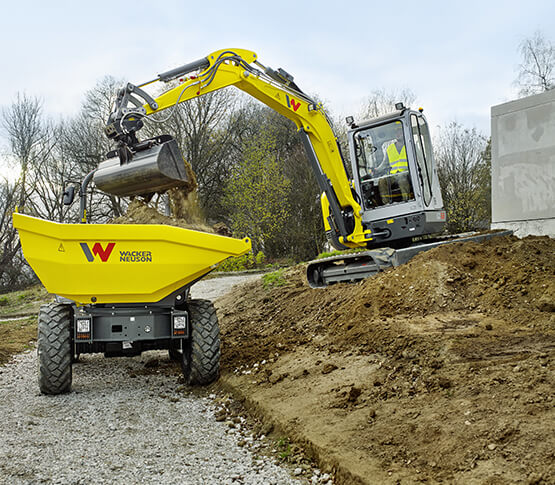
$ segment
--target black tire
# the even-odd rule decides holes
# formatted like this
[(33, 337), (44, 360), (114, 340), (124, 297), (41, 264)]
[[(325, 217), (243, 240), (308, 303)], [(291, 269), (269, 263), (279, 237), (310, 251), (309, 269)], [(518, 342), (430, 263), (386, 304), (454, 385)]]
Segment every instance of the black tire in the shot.
[(46, 305), (42, 305), (39, 312), (38, 325), (38, 349), (39, 383), (40, 391), (44, 394), (49, 394), (53, 395), (70, 392), (72, 381), (72, 361), (74, 356), (72, 346), (72, 306), (52, 303)]
[(182, 358), (182, 368), (186, 383), (190, 385), (205, 385), (214, 381), (219, 377), (220, 357), (220, 342), (219, 325), (215, 308), (210, 300), (190, 300), (188, 304), (190, 325), (190, 338), (184, 342), (184, 348)]

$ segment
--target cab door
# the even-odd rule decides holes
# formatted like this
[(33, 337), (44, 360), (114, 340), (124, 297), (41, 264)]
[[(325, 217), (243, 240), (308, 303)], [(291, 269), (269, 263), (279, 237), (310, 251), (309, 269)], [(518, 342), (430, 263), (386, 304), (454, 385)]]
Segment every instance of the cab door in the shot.
[(426, 208), (433, 208), (442, 207), (442, 202), (441, 191), (434, 162), (430, 135), (428, 125), (423, 115), (414, 113), (411, 113), (410, 118), (411, 129), (413, 145), (416, 158), (416, 162), (418, 178), (422, 194), (422, 200)]

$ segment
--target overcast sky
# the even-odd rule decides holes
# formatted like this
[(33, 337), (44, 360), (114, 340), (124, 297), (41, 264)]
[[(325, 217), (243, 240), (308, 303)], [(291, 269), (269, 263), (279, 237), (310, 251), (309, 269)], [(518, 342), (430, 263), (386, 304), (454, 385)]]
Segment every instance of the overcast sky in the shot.
[(199, 58), (221, 48), (238, 47), (254, 50), (264, 64), (289, 71), (303, 90), (319, 96), (335, 116), (356, 113), (364, 97), (377, 89), (412, 89), (432, 125), (444, 125), (453, 119), (490, 135), (490, 107), (514, 98), (517, 90), (513, 85), (519, 60), (518, 44), (539, 29), (552, 41), (555, 33), (555, 2), (551, 1), (381, 1), (283, 1), (277, 2), (249, 1), (103, 1), (25, 1), (3, 0), (3, 22), (0, 31), (3, 71), (0, 81), (0, 107), (9, 106), (18, 91), (43, 98), (44, 110), (53, 117), (70, 116), (78, 110), (84, 92), (107, 74), (137, 83), (151, 79), (158, 73)]

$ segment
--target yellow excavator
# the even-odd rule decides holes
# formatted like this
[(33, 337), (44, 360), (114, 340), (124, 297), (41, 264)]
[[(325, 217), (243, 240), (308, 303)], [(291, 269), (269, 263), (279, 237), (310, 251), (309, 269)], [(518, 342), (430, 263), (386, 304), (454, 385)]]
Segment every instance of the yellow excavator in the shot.
[[(389, 115), (368, 121), (356, 122), (350, 116), (348, 136), (353, 178), (349, 177), (339, 144), (323, 106), (301, 90), (291, 75), (282, 69), (275, 70), (262, 64), (254, 52), (240, 49), (227, 49), (212, 53), (204, 58), (160, 74), (154, 79), (138, 85), (128, 84), (118, 92), (115, 108), (108, 120), (105, 134), (116, 142), (117, 147), (94, 173), (94, 182), (99, 190), (121, 196), (144, 195), (187, 183), (187, 177), (176, 141), (167, 135), (139, 142), (136, 134), (151, 115), (211, 92), (233, 86), (247, 93), (294, 122), (321, 191), (321, 205), (326, 234), (333, 247), (339, 250), (356, 248), (407, 247), (415, 241), (441, 232), (446, 222), (439, 182), (434, 164), (429, 129), (422, 110), (413, 111), (399, 103)], [(391, 249), (382, 249), (311, 262), (307, 270), (308, 281), (312, 287), (322, 287), (334, 282), (356, 280), (369, 276), (396, 261)], [(177, 80), (178, 84), (154, 99), (142, 88), (155, 83), (165, 83)], [(393, 145), (399, 147), (395, 155), (396, 161), (392, 160)]]
[[(58, 224), (15, 212), (12, 223), (18, 229), (24, 255), (48, 291), (56, 295), (56, 302), (40, 307), (38, 328), (39, 384), (42, 393), (57, 394), (71, 390), (72, 363), (79, 354), (101, 352), (108, 356), (132, 356), (151, 349), (168, 349), (171, 358), (181, 361), (185, 379), (190, 384), (207, 384), (218, 377), (220, 353), (219, 327), (216, 313), (211, 301), (190, 299), (189, 288), (228, 257), (244, 254), (252, 248), (249, 238), (241, 240), (174, 227), (155, 225), (86, 224), (86, 190), (92, 179), (99, 190), (120, 196), (150, 195), (190, 183), (183, 158), (175, 140), (167, 134), (140, 141), (137, 134), (149, 117), (166, 109), (233, 85), (295, 122), (319, 186), (324, 224), (329, 241), (337, 250), (361, 248), (365, 250), (310, 262), (306, 270), (311, 287), (322, 287), (334, 282), (359, 280), (388, 267), (402, 264), (417, 253), (446, 242), (421, 240), (444, 229), (445, 215), (426, 120), (421, 110), (413, 111), (398, 103), (391, 114), (362, 123), (349, 118), (348, 138), (353, 178), (349, 178), (340, 147), (322, 105), (303, 92), (286, 71), (263, 66), (253, 51), (230, 48), (161, 74), (151, 81), (136, 85), (130, 83), (120, 89), (106, 126), (106, 135), (115, 142), (115, 149), (84, 179), (79, 188), (81, 224)], [(154, 99), (144, 88), (152, 84), (178, 82)], [(70, 186), (64, 195), (64, 204), (72, 204), (76, 189)]]

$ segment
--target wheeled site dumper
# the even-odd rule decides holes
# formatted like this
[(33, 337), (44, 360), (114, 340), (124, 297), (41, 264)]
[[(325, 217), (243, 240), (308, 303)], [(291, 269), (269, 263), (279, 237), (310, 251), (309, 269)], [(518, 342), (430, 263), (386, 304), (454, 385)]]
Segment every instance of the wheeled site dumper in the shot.
[(72, 361), (80, 354), (100, 352), (108, 356), (135, 356), (146, 350), (168, 349), (171, 358), (180, 360), (186, 381), (190, 384), (207, 384), (218, 378), (220, 353), (219, 327), (215, 309), (210, 301), (189, 299), (189, 287), (227, 257), (245, 254), (252, 247), (249, 239), (240, 240), (213, 234), (160, 225), (60, 224), (16, 213), (12, 221), (18, 230), (25, 257), (48, 291), (56, 295), (56, 302), (40, 307), (38, 330), (39, 384), (43, 393), (56, 394), (70, 391), (72, 380)]

